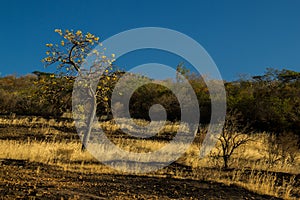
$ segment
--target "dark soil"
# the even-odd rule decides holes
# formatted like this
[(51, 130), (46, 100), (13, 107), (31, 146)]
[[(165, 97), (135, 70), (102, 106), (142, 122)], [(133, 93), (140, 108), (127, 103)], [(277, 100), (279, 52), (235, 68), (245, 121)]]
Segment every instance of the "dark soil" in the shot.
[[(134, 175), (94, 174), (74, 172), (66, 171), (58, 166), (20, 160), (4, 159), (0, 161), (0, 199), (235, 199), (279, 199), (277, 198), (254, 193), (235, 185), (228, 186), (223, 184), (212, 182), (187, 179), (177, 179), (169, 176), (165, 177), (138, 176)], [(29, 140), (48, 141), (69, 141), (80, 140), (75, 130), (58, 130), (57, 127), (51, 127), (46, 133), (39, 127), (11, 126), (0, 125), (0, 139), (5, 140), (12, 140), (25, 141)], [(190, 167), (173, 164), (166, 169), (166, 172), (175, 170), (189, 172), (191, 171)], [(117, 136), (111, 135), (112, 138)]]
[[(12, 126), (0, 125), (0, 139), (5, 140), (12, 140), (25, 141), (29, 140), (44, 141), (57, 141), (55, 142), (63, 141), (67, 142), (68, 141), (78, 140), (79, 142), (79, 137), (76, 131), (68, 132), (70, 131), (62, 131), (57, 129), (59, 128), (55, 127), (48, 127), (46, 131), (42, 131), (42, 127), (36, 127), (16, 126)], [(56, 133), (59, 132), (59, 134)]]
[(0, 161), (0, 189), (1, 199), (267, 199), (278, 199), (270, 196), (256, 194), (234, 185), (228, 186), (219, 183), (182, 179), (149, 177), (145, 176), (125, 175), (93, 174), (81, 173), (65, 171), (60, 167), (22, 160), (5, 159)]

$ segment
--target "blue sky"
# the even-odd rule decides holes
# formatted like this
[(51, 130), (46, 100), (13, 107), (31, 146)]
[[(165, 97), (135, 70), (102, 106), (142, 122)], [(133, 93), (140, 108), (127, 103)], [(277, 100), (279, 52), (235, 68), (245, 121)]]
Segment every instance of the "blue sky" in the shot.
[[(58, 35), (53, 32), (55, 28), (81, 30), (85, 32), (90, 32), (104, 39), (123, 31), (134, 28), (151, 26), (169, 28), (183, 33), (193, 38), (205, 48), (217, 65), (223, 78), (227, 80), (237, 79), (239, 74), (247, 74), (254, 75), (261, 74), (265, 71), (266, 67), (283, 68), (300, 71), (300, 0), (280, 0), (276, 1), (256, 0), (219, 1), (215, 0), (205, 1), (167, 1), (157, 0), (145, 1), (81, 1), (77, 0), (67, 1), (19, 1), (11, 0), (1, 2), (0, 13), (1, 35), (0, 39), (1, 49), (1, 56), (0, 71), (3, 76), (9, 74), (23, 75), (36, 70), (44, 71), (43, 65), (40, 61), (45, 55), (46, 48), (44, 43), (60, 41)], [(180, 59), (167, 55), (155, 55), (155, 52), (146, 52), (142, 54), (136, 53), (120, 60), (117, 64), (124, 66), (132, 66), (149, 62), (164, 62), (164, 64), (175, 65)], [(53, 67), (46, 71), (56, 71)]]

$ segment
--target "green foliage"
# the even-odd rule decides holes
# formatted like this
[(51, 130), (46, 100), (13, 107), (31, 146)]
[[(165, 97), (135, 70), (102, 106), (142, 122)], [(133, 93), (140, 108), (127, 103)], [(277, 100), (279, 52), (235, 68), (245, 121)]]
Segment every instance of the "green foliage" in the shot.
[(256, 129), (274, 132), (291, 131), (300, 134), (300, 118), (299, 120), (300, 112), (300, 84), (299, 73), (288, 70), (282, 70), (268, 69), (264, 76), (256, 76), (252, 79), (226, 84), (226, 88), (228, 96), (228, 107), (238, 109), (243, 115), (245, 121), (250, 122)]
[[(225, 83), (227, 94), (227, 106), (229, 110), (237, 110), (241, 115), (241, 123), (250, 124), (252, 128), (257, 130), (278, 133), (289, 131), (300, 135), (300, 86), (299, 73), (286, 70), (269, 70), (260, 78), (248, 79)], [(40, 115), (48, 117), (58, 117), (63, 113), (71, 110), (71, 99), (74, 77), (70, 76), (59, 76), (35, 71), (35, 75), (29, 75), (22, 77), (9, 76), (0, 78), (0, 114), (6, 114), (15, 113), (19, 115)], [(136, 90), (130, 100), (130, 114), (135, 118), (149, 119), (149, 108), (153, 105), (158, 103), (163, 105), (167, 112), (168, 119), (172, 121), (180, 120), (180, 109), (178, 101), (175, 95), (167, 88), (158, 84), (148, 84)], [(105, 108), (110, 107), (110, 97), (115, 84), (124, 73), (120, 72), (108, 72), (105, 76), (101, 77), (97, 89), (103, 93), (97, 97), (97, 116), (105, 115), (111, 111)], [(210, 100), (208, 90), (202, 77), (190, 74), (186, 74), (198, 98), (202, 123), (209, 123), (210, 119)], [(129, 79), (126, 83), (127, 89), (136, 84)]]
[(33, 94), (32, 99), (38, 101), (41, 106), (39, 110), (40, 110), (40, 115), (48, 115), (52, 116), (57, 117), (61, 116), (64, 112), (71, 110), (71, 96), (73, 88), (74, 78), (70, 77), (57, 77), (53, 74), (42, 74), (44, 75), (39, 75), (37, 81), (34, 82), (35, 86), (35, 90)]
[(130, 113), (132, 117), (137, 118), (143, 119), (150, 120), (148, 113), (150, 109), (151, 106), (155, 104), (161, 104), (166, 110), (168, 119), (172, 121), (180, 120), (180, 109), (178, 101), (176, 97), (169, 89), (164, 86), (158, 84), (150, 83), (152, 84), (148, 84), (141, 86), (143, 87), (138, 88), (131, 98), (130, 101)]

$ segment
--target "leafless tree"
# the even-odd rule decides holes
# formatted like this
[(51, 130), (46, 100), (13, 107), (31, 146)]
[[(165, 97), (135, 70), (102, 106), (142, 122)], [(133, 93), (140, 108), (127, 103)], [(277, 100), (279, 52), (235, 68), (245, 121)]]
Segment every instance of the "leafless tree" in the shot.
[(217, 157), (222, 159), (223, 163), (223, 169), (228, 169), (229, 165), (229, 161), (231, 157), (236, 151), (237, 149), (243, 145), (244, 145), (250, 141), (251, 141), (250, 137), (250, 133), (246, 133), (249, 132), (249, 126), (242, 126), (238, 123), (239, 121), (238, 119), (240, 114), (235, 111), (231, 111), (226, 117), (226, 118), (224, 126), (222, 132), (218, 138), (219, 146), (217, 147), (218, 151), (216, 155)]

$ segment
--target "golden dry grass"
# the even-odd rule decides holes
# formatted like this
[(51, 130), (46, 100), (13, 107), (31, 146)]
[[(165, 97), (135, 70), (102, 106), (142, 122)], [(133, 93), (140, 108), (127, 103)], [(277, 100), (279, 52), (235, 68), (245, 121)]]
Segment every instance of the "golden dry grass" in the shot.
[[(232, 157), (230, 165), (234, 170), (225, 172), (221, 170), (220, 165), (221, 160), (208, 156), (202, 159), (199, 158), (199, 143), (193, 143), (184, 155), (176, 162), (191, 166), (193, 170), (191, 174), (184, 171), (169, 172), (162, 170), (152, 173), (146, 175), (151, 176), (163, 176), (173, 172), (172, 176), (178, 178), (187, 178), (216, 181), (224, 183), (228, 185), (235, 184), (260, 194), (266, 194), (287, 199), (291, 199), (291, 193), (294, 189), (299, 192), (297, 188), (294, 188), (295, 178), (292, 174), (300, 174), (300, 152), (297, 157), (294, 163), (287, 165), (277, 164), (270, 166), (265, 159), (267, 157), (268, 147), (264, 144), (269, 134), (263, 133), (252, 135), (252, 141), (240, 148)], [(62, 166), (65, 170), (78, 171), (85, 173), (121, 173), (113, 169), (100, 163), (88, 152), (81, 152), (81, 144), (79, 140), (71, 141), (40, 141), (27, 139), (26, 141), (14, 140), (0, 140), (0, 159), (20, 159)], [(123, 138), (116, 138), (114, 141), (119, 147), (127, 151), (142, 152), (149, 152), (157, 150), (166, 145), (167, 141), (142, 140)], [(0, 124), (11, 125), (21, 124), (31, 126), (37, 124), (41, 124), (41, 131), (48, 132), (50, 126), (67, 127), (75, 126), (73, 122), (58, 122), (55, 120), (45, 120), (41, 118), (34, 118), (30, 120), (26, 119), (0, 119)], [(276, 173), (265, 173), (269, 171), (282, 172), (291, 174), (290, 178), (282, 180), (280, 187), (275, 184), (278, 177)], [(109, 122), (101, 123), (104, 130), (113, 132), (119, 128)], [(168, 123), (164, 128), (164, 132), (173, 132), (178, 130), (178, 124), (174, 124)], [(169, 155), (161, 155), (161, 159), (167, 159)], [(115, 152), (108, 151), (112, 159)], [(139, 121), (136, 123), (145, 124), (147, 122)], [(176, 145), (175, 149), (180, 147)], [(212, 152), (216, 151), (215, 148)]]

